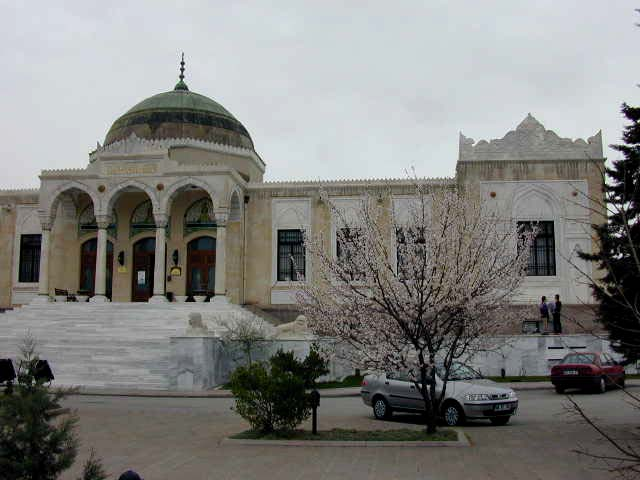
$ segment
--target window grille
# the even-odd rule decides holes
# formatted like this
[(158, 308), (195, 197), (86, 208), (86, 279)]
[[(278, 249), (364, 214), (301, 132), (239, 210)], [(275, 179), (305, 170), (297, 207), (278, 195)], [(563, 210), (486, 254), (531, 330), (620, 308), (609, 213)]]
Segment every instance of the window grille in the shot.
[(19, 279), (19, 282), (30, 283), (37, 283), (39, 280), (40, 254), (41, 246), (41, 234), (23, 234), (20, 239)]
[(302, 230), (278, 230), (278, 234), (277, 281), (293, 281), (298, 280), (298, 275), (305, 276), (305, 268), (306, 268), (304, 243)]
[(554, 228), (554, 221), (522, 221), (517, 223), (519, 230), (523, 233), (531, 232), (536, 228), (536, 235), (530, 246), (530, 253), (527, 268), (527, 276), (556, 276), (556, 270), (555, 251)]

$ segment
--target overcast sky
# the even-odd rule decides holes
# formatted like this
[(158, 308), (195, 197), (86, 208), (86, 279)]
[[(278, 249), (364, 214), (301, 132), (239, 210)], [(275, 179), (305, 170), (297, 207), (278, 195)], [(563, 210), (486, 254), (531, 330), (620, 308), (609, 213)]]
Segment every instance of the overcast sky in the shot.
[(0, 45), (2, 54), (0, 140), (0, 188), (38, 187), (38, 172), (51, 168), (82, 168), (88, 163), (88, 152), (103, 140), (112, 122), (141, 99), (172, 89), (177, 80), (179, 55), (184, 50), (187, 62), (186, 81), (190, 89), (219, 101), (247, 127), (267, 167), (267, 180), (401, 177), (413, 166), (419, 176), (454, 176), (459, 132), (476, 139), (501, 137), (530, 113), (562, 137), (589, 137), (602, 128), (605, 144), (619, 142), (623, 120), (619, 112), (620, 103), (640, 104), (639, 28), (633, 24), (640, 20), (631, 1), (436, 1), (412, 2), (334, 1), (250, 2), (241, 1), (121, 2), (68, 1), (63, 9), (54, 2), (1, 1)]

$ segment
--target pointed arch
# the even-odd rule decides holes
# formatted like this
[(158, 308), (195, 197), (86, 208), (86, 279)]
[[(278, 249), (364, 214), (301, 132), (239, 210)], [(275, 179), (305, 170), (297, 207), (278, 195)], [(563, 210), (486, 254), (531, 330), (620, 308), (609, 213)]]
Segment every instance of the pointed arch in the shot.
[[(512, 218), (543, 219), (543, 217), (547, 219), (554, 219), (563, 216), (563, 208), (557, 197), (552, 190), (543, 185), (537, 184), (532, 184), (516, 190), (512, 199)], [(546, 208), (541, 208), (541, 201)]]
[(83, 183), (74, 180), (63, 183), (52, 192), (45, 203), (41, 205), (40, 211), (47, 219), (52, 220), (54, 219), (63, 194), (71, 190), (78, 190), (86, 194), (91, 198), (95, 210), (98, 211), (101, 206), (101, 202), (96, 191), (87, 185)]
[(142, 182), (131, 179), (123, 182), (115, 186), (109, 193), (106, 199), (104, 206), (100, 211), (100, 214), (104, 215), (109, 213), (113, 208), (118, 198), (123, 191), (128, 188), (135, 188), (146, 193), (153, 206), (153, 213), (158, 214), (163, 213), (158, 198), (154, 189), (150, 186)]
[(242, 196), (238, 189), (234, 189), (231, 195), (230, 199), (228, 203), (229, 207), (229, 214), (228, 221), (239, 221), (242, 219), (243, 203), (241, 200)]
[(190, 186), (195, 186), (201, 188), (207, 193), (211, 200), (214, 208), (217, 208), (219, 203), (212, 186), (205, 181), (194, 177), (187, 177), (176, 182), (168, 187), (160, 202), (161, 211), (166, 213), (170, 212), (172, 204), (176, 197), (185, 189)]

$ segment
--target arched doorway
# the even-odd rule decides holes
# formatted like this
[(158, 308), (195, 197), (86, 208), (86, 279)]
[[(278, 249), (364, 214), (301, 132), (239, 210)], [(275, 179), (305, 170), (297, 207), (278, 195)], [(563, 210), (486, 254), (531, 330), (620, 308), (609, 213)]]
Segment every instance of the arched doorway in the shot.
[(132, 295), (132, 301), (137, 302), (146, 302), (153, 295), (155, 256), (155, 238), (151, 237), (142, 239), (135, 243), (133, 247)]
[(204, 236), (192, 240), (188, 245), (187, 272), (187, 295), (213, 295), (215, 287), (215, 276), (216, 242), (215, 238)]
[[(93, 238), (84, 242), (81, 246), (80, 275), (79, 293), (87, 294), (91, 296), (95, 295), (95, 278), (97, 250), (97, 239)], [(111, 241), (107, 241), (107, 265), (106, 288), (106, 295), (110, 300), (112, 295), (113, 261), (113, 245)]]

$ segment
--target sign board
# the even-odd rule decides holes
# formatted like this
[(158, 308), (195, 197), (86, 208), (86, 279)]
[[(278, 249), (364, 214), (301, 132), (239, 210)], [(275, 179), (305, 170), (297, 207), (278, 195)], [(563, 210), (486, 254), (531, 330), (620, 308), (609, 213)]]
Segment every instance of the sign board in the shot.
[(173, 276), (181, 276), (181, 267), (175, 266), (170, 268), (170, 275)]
[(146, 283), (146, 271), (142, 270), (137, 272), (137, 284), (140, 286), (144, 286)]
[(127, 268), (124, 266), (118, 266), (117, 271), (119, 273), (127, 273)]

